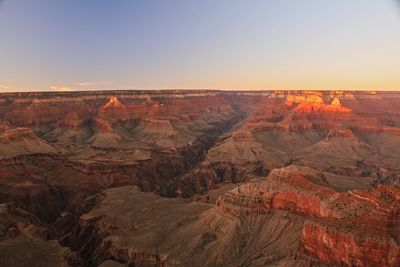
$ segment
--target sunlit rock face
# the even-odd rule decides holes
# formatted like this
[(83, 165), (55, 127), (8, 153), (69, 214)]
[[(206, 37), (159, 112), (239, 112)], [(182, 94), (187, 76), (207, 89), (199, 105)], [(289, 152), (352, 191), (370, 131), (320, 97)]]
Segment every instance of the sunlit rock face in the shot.
[(286, 104), (290, 106), (294, 104), (298, 104), (293, 111), (300, 112), (323, 112), (342, 113), (351, 112), (351, 109), (342, 106), (341, 102), (337, 96), (335, 96), (330, 104), (326, 104), (323, 99), (320, 95), (316, 94), (317, 95), (311, 95), (306, 97), (304, 96), (294, 98), (289, 95), (287, 99)]
[[(11, 259), (21, 258), (19, 253), (28, 250), (51, 255), (48, 260), (72, 266), (92, 266), (112, 264), (133, 264), (140, 266), (296, 266), (324, 265), (365, 266), (399, 266), (399, 228), (400, 134), (400, 94), (388, 92), (306, 91), (256, 91), (248, 92), (171, 90), (167, 91), (121, 91), (0, 94), (0, 247), (21, 247)], [(0, 266), (9, 266), (4, 261), (0, 252)]]
[(116, 96), (112, 96), (108, 99), (110, 100), (105, 104), (99, 107), (98, 114), (99, 118), (107, 118), (119, 120), (125, 120), (130, 118), (129, 112), (127, 110), (126, 106), (121, 103)]
[(117, 97), (114, 96), (110, 97), (109, 102), (100, 108), (102, 109), (106, 109), (112, 107), (117, 107), (124, 108), (124, 107), (120, 102)]
[(292, 166), (275, 170), (267, 177), (266, 181), (241, 185), (219, 197), (216, 204), (220, 210), (235, 217), (260, 216), (282, 210), (302, 215), (308, 218), (304, 224), (299, 244), (299, 253), (306, 257), (311, 256), (325, 263), (352, 266), (397, 266), (400, 262), (400, 237), (399, 233), (400, 221), (400, 186), (380, 186), (374, 189), (366, 190), (353, 190), (346, 192), (338, 192), (330, 187), (330, 183), (323, 174), (311, 169), (301, 167)]

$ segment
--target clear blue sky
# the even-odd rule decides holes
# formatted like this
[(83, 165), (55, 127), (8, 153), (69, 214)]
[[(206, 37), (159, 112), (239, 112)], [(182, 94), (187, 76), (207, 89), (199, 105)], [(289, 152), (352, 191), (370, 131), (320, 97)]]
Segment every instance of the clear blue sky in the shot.
[(142, 89), (165, 88), (285, 89), (400, 89), (400, 4), (393, 0), (140, 0), (0, 0), (0, 91), (91, 89)]

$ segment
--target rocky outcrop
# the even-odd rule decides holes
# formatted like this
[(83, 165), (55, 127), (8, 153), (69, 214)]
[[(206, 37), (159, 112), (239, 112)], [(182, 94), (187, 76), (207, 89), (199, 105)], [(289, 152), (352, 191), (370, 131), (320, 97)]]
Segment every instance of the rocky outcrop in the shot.
[[(380, 186), (374, 189), (337, 192), (330, 187), (329, 180), (321, 173), (306, 167), (291, 166), (281, 169), (273, 170), (266, 179), (243, 184), (228, 192), (222, 194), (217, 200), (215, 206), (193, 202), (186, 202), (181, 199), (164, 199), (152, 194), (140, 192), (134, 187), (126, 187), (106, 190), (101, 196), (100, 202), (92, 211), (82, 216), (72, 240), (92, 262), (97, 264), (112, 258), (121, 263), (130, 263), (154, 266), (178, 266), (186, 263), (187, 257), (194, 259), (201, 258), (201, 264), (209, 266), (218, 263), (224, 265), (257, 264), (257, 259), (264, 263), (291, 262), (295, 265), (304, 265), (318, 263), (352, 266), (397, 266), (400, 260), (399, 247), (399, 198), (400, 188), (395, 186)], [(223, 253), (229, 253), (236, 263), (231, 262)], [(141, 216), (135, 216), (140, 209)], [(200, 266), (195, 261), (194, 266)]]
[(307, 257), (311, 256), (317, 260), (329, 264), (337, 264), (349, 266), (397, 266), (400, 261), (400, 249), (399, 236), (400, 218), (399, 214), (400, 204), (400, 186), (383, 186), (370, 190), (356, 190), (340, 193), (329, 188), (329, 184), (322, 174), (309, 169), (291, 166), (283, 169), (272, 171), (265, 181), (261, 182), (244, 184), (221, 196), (217, 201), (217, 207), (224, 212), (239, 218), (246, 216), (256, 216), (262, 214), (273, 213), (280, 209), (305, 216), (307, 220), (303, 227), (301, 238), (299, 242), (299, 253)]
[(130, 115), (128, 111), (126, 106), (120, 102), (118, 98), (116, 96), (112, 96), (107, 103), (99, 107), (97, 115), (98, 117), (108, 119), (113, 119), (117, 121), (120, 121), (129, 120), (131, 116)]
[(14, 129), (9, 129), (3, 132), (1, 136), (0, 137), (0, 142), (4, 144), (20, 139), (25, 138), (30, 138), (28, 139), (36, 138), (36, 137), (32, 130), (28, 128), (16, 128)]
[(19, 127), (17, 128), (10, 128), (4, 131), (0, 136), (0, 159), (10, 158), (22, 155), (42, 153), (47, 154), (56, 154), (58, 151), (44, 140), (36, 136), (32, 129)]
[[(232, 217), (226, 216), (210, 204), (191, 202), (181, 199), (164, 199), (153, 194), (140, 192), (132, 186), (109, 189), (103, 193), (97, 206), (90, 212), (82, 216), (78, 226), (75, 230), (72, 241), (92, 264), (98, 264), (112, 259), (120, 263), (150, 266), (207, 266), (226, 265), (233, 266), (267, 264), (290, 261), (297, 244), (291, 241), (299, 238), (301, 231), (302, 219), (295, 216), (281, 214), (277, 216), (265, 216), (249, 218), (243, 217), (239, 219)], [(255, 232), (258, 238), (254, 238)]]
[(294, 110), (295, 112), (302, 113), (316, 112), (321, 113), (347, 113), (351, 112), (351, 109), (342, 106), (338, 97), (335, 97), (330, 104), (326, 104), (320, 95), (312, 95), (312, 96), (308, 96), (304, 101), (300, 101), (298, 105)]
[[(223, 210), (235, 216), (240, 216), (244, 214), (255, 214), (266, 213), (275, 210), (285, 210), (310, 216), (323, 217), (333, 217), (338, 218), (343, 217), (342, 213), (338, 207), (334, 209), (328, 206), (329, 201), (321, 201), (325, 198), (328, 199), (337, 197), (337, 193), (333, 190), (310, 181), (302, 176), (300, 170), (305, 171), (299, 167), (292, 166), (281, 169), (275, 169), (269, 175), (266, 182), (258, 183), (249, 183), (239, 186), (230, 192), (225, 194), (219, 198), (216, 205)], [(318, 182), (323, 184), (325, 181), (323, 177)]]
[(357, 236), (347, 230), (338, 231), (335, 227), (328, 227), (322, 224), (314, 223), (306, 223), (303, 229), (300, 248), (303, 252), (316, 258), (325, 263), (349, 266), (398, 266), (400, 263), (400, 248), (399, 244), (390, 240), (376, 240), (363, 236)]

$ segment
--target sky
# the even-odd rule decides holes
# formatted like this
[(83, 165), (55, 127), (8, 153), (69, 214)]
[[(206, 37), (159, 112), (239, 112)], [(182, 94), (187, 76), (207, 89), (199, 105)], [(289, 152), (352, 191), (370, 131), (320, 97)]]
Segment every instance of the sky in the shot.
[(395, 0), (157, 0), (0, 0), (0, 91), (52, 91), (118, 89), (294, 89), (400, 90), (400, 2)]

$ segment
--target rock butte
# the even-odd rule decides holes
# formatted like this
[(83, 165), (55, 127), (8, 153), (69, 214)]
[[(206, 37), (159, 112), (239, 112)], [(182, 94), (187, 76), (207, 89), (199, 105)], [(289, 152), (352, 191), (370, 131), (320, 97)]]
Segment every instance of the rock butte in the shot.
[(168, 91), (122, 91), (0, 94), (0, 266), (45, 264), (56, 266), (170, 266), (400, 266), (400, 150), (400, 94), (392, 92), (302, 91), (197, 91), (172, 90)]

